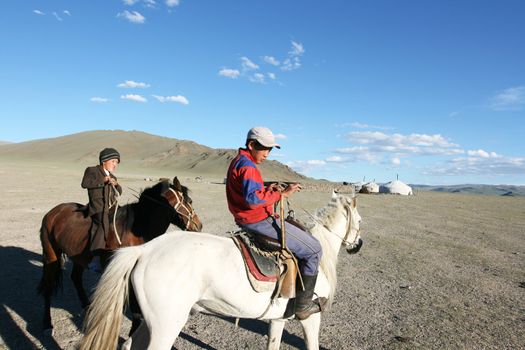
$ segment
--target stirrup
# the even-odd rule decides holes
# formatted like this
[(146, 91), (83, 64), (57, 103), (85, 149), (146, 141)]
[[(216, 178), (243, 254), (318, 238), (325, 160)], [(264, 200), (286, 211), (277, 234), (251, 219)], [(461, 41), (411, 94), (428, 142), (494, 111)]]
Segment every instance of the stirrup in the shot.
[(307, 308), (303, 310), (296, 310), (295, 312), (295, 316), (298, 320), (302, 320), (306, 319), (313, 314), (325, 311), (328, 300), (327, 298), (323, 297), (319, 297), (315, 299), (311, 301), (311, 302)]

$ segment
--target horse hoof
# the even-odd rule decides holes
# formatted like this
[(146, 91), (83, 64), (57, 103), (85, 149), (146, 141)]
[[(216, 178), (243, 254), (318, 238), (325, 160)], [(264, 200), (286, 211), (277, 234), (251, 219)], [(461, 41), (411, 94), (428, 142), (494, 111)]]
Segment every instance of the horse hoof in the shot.
[(129, 338), (124, 342), (120, 348), (120, 350), (130, 350), (131, 348), (132, 343), (132, 339), (131, 337)]
[(51, 328), (47, 328), (43, 330), (43, 335), (47, 337), (53, 337), (54, 333), (53, 327), (49, 327)]

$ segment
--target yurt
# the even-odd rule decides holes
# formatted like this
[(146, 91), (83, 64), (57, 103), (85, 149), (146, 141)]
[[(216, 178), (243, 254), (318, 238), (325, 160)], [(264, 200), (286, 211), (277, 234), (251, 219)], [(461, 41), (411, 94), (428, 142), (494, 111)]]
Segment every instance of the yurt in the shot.
[(373, 182), (369, 182), (367, 183), (362, 185), (361, 190), (360, 188), (359, 193), (371, 194), (372, 193), (379, 193), (379, 186), (377, 183)]
[(353, 187), (356, 193), (359, 193), (364, 183), (362, 182), (358, 182), (354, 183), (351, 183), (351, 184)]
[(405, 195), (413, 195), (413, 192), (411, 187), (402, 182), (398, 180), (395, 180), (380, 186), (379, 188), (379, 192), (382, 193), (396, 194)]

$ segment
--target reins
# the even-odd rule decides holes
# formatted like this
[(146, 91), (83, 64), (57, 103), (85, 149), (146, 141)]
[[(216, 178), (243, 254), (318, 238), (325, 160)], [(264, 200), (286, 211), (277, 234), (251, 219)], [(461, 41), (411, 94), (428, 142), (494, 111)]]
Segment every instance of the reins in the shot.
[[(183, 194), (179, 194), (173, 189), (171, 187), (167, 188), (174, 194), (177, 201), (173, 206), (167, 205), (163, 202), (143, 193), (138, 197), (135, 193), (134, 195), (140, 202), (140, 197), (143, 197), (153, 202), (171, 210), (174, 209), (176, 213), (188, 219), (185, 229), (188, 230), (190, 226), (193, 222), (193, 218), (195, 215), (195, 211), (193, 208), (189, 209), (184, 203), (184, 198)], [(113, 216), (113, 223), (114, 233), (117, 240), (119, 247), (122, 243), (116, 227), (116, 216), (119, 205), (118, 204), (120, 198), (120, 194), (115, 187), (111, 182), (111, 186), (115, 194), (116, 201), (110, 204), (109, 209), (116, 205)], [(184, 208), (189, 214), (182, 213), (178, 210), (180, 207)], [(140, 192), (128, 186), (124, 186), (131, 191), (137, 193)]]
[(120, 194), (117, 190), (113, 183), (110, 182), (112, 188), (115, 194), (115, 202), (111, 203), (109, 207), (110, 210), (114, 205), (116, 207), (115, 208), (113, 216), (113, 222), (114, 234), (120, 247), (122, 244), (120, 237), (118, 234), (116, 226), (116, 216), (118, 209), (119, 205), (118, 204), (120, 198)]

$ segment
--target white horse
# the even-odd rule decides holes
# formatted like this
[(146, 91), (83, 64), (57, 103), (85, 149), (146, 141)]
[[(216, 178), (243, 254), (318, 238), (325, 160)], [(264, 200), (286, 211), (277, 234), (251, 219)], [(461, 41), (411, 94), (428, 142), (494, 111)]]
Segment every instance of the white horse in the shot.
[[(247, 278), (244, 263), (239, 250), (231, 239), (211, 234), (190, 232), (163, 235), (141, 246), (119, 249), (102, 276), (94, 294), (94, 298), (85, 319), (85, 334), (81, 343), (81, 350), (95, 349), (103, 350), (116, 348), (130, 279), (145, 320), (126, 342), (122, 348), (170, 349), (185, 324), (192, 309), (229, 317), (271, 320), (267, 348), (279, 349), (283, 330), (286, 321), (283, 317), (289, 299), (278, 298), (271, 303), (271, 292), (258, 293), (253, 290)], [(334, 193), (330, 202), (317, 212), (311, 232), (321, 243), (323, 252), (320, 270), (315, 289), (317, 296), (327, 298), (331, 305), (336, 287), (336, 270), (337, 256), (342, 243), (347, 246), (348, 253), (356, 252), (362, 244), (359, 234), (360, 216), (356, 208), (356, 199)], [(301, 321), (307, 349), (319, 349), (318, 338), (321, 314), (317, 313)]]

